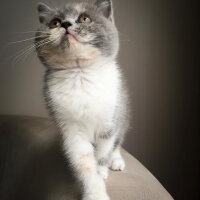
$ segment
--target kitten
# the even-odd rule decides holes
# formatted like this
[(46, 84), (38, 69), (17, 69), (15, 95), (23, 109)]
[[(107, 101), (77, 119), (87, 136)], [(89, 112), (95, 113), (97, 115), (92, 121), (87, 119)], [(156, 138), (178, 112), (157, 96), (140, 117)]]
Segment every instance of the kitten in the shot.
[(116, 62), (119, 46), (118, 32), (115, 26), (113, 15), (112, 0), (85, 0), (81, 2), (74, 2), (68, 3), (60, 9), (53, 9), (42, 3), (38, 5), (39, 18), (41, 25), (36, 35), (35, 43), (38, 55), (41, 61), (46, 67), (44, 92), (47, 105), (51, 114), (58, 126), (63, 136), (63, 146), (67, 157), (72, 165), (78, 180), (82, 183), (83, 189), (83, 200), (108, 200), (104, 179), (108, 177), (108, 168), (115, 170), (122, 170), (126, 167), (120, 152), (120, 147), (122, 143), (124, 135), (128, 127), (128, 100), (127, 93), (122, 80), (122, 75)]

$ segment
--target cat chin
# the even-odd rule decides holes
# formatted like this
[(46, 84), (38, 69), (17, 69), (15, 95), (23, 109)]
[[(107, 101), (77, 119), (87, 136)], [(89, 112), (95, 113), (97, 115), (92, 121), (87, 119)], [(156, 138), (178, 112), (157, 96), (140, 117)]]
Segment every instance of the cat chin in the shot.
[(40, 55), (47, 61), (46, 64), (52, 68), (60, 66), (63, 66), (64, 68), (73, 67), (78, 67), (76, 66), (85, 67), (89, 66), (93, 63), (100, 59), (101, 59), (101, 54), (100, 50), (88, 44), (82, 44), (78, 42), (73, 38), (72, 37), (69, 41), (69, 47), (65, 41), (65, 46), (63, 46), (63, 49), (58, 47), (49, 48), (47, 47), (40, 50)]
[(46, 45), (41, 47), (38, 51), (39, 55), (44, 58), (45, 61), (46, 59), (46, 64), (49, 66), (53, 67), (53, 68), (57, 66), (77, 66), (77, 62), (81, 64), (78, 64), (85, 67), (93, 63), (97, 60), (102, 56), (101, 50), (97, 48), (86, 42), (80, 42), (78, 37), (73, 34), (68, 34), (62, 35), (58, 40), (50, 45)]

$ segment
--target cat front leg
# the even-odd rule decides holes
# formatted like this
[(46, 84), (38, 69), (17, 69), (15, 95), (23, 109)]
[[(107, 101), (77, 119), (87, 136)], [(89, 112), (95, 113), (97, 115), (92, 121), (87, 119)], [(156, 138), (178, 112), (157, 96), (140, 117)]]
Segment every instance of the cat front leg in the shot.
[(107, 133), (104, 135), (100, 135), (98, 139), (96, 149), (95, 154), (97, 161), (97, 168), (98, 172), (102, 177), (103, 179), (107, 179), (108, 175), (108, 169), (110, 161), (110, 158), (113, 151), (116, 138), (117, 137), (110, 132), (110, 133), (111, 134)]
[(64, 148), (66, 152), (66, 154), (73, 167), (74, 171), (76, 174), (77, 179), (81, 182), (83, 190), (83, 195), (82, 200), (109, 200), (109, 198), (107, 194), (105, 184), (102, 178), (97, 172), (97, 167), (96, 160), (94, 156), (94, 149), (92, 145), (87, 137), (87, 133), (84, 132), (74, 125), (73, 127), (67, 128), (67, 132), (65, 129), (64, 138)]
[(125, 162), (122, 156), (121, 157), (120, 146), (119, 144), (118, 147), (117, 145), (111, 155), (110, 163), (109, 164), (109, 168), (114, 171), (123, 171), (125, 168)]

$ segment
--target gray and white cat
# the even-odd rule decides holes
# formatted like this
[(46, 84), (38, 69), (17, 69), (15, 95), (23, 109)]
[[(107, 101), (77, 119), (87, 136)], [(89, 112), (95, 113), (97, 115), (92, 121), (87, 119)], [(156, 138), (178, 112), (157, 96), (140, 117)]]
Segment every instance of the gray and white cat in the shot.
[(69, 2), (60, 9), (53, 9), (42, 3), (38, 4), (39, 17), (41, 25), (36, 35), (35, 43), (38, 55), (41, 61), (46, 67), (44, 92), (47, 105), (63, 136), (63, 146), (67, 157), (72, 165), (78, 179), (81, 183), (83, 187), (83, 200), (109, 200), (104, 181), (108, 175), (108, 168), (115, 170), (122, 170), (126, 167), (120, 152), (120, 147), (122, 143), (124, 135), (128, 127), (128, 100), (127, 93), (122, 80), (122, 75), (116, 61), (119, 45), (118, 32), (114, 23), (112, 3), (111, 0), (84, 0), (81, 2)]

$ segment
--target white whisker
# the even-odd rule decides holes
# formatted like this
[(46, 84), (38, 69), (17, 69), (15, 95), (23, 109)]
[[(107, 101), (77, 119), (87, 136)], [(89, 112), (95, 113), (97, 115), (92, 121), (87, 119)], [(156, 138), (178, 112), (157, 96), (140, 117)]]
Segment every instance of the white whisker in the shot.
[(30, 33), (49, 33), (49, 31), (44, 31), (34, 30), (36, 31), (32, 31), (20, 32), (12, 32), (16, 34), (17, 33), (23, 34)]
[(22, 59), (24, 55), (35, 47), (35, 45), (32, 45), (23, 49), (19, 52), (18, 53), (13, 59), (13, 62), (11, 62), (15, 64), (18, 63), (20, 60), (21, 57)]
[(12, 42), (10, 42), (10, 44), (14, 44), (22, 42), (28, 41), (39, 38), (46, 37), (43, 35), (41, 36), (39, 36), (26, 39)]

